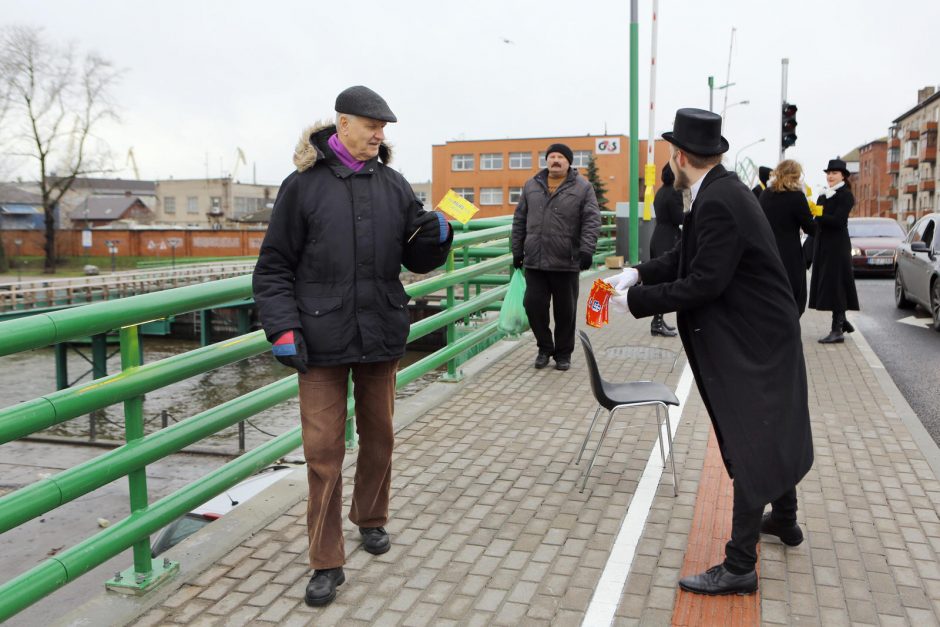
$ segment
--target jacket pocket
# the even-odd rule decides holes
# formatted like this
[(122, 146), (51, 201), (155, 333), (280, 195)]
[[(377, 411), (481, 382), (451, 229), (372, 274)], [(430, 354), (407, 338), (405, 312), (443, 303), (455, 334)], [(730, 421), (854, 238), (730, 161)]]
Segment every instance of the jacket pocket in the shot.
[(387, 354), (395, 354), (404, 351), (405, 346), (410, 327), (410, 317), (407, 305), (409, 299), (408, 295), (403, 291), (386, 292), (386, 301), (388, 305), (387, 313), (383, 316), (383, 335), (382, 339)]
[(356, 327), (355, 320), (341, 314), (343, 302), (342, 297), (297, 297), (298, 308), (301, 312), (301, 320), (304, 338), (307, 346), (309, 356), (326, 356), (344, 351), (352, 341)]

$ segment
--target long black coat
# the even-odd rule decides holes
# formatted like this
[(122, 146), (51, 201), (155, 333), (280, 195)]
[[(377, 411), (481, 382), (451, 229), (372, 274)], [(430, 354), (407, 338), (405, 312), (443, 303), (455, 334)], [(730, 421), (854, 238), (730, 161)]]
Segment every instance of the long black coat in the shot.
[(807, 384), (798, 313), (771, 231), (754, 195), (734, 174), (717, 165), (707, 173), (684, 224), (680, 244), (670, 252), (637, 267), (642, 283), (628, 290), (628, 306), (636, 318), (676, 311), (678, 330), (701, 395), (712, 422), (727, 470), (747, 507), (761, 507), (795, 486), (813, 464), (813, 453), (807, 395)]
[(821, 194), (816, 203), (823, 207), (823, 214), (815, 218), (816, 230), (814, 245), (813, 267), (809, 292), (809, 307), (817, 310), (832, 311), (859, 310), (859, 303), (853, 275), (851, 253), (851, 242), (848, 232), (847, 220), (854, 205), (854, 196), (844, 184), (830, 199)]
[(683, 219), (683, 205), (682, 194), (671, 185), (663, 185), (656, 193), (653, 204), (656, 222), (650, 240), (650, 255), (654, 258), (671, 250), (679, 240), (680, 234), (680, 229)]
[(334, 126), (309, 129), (294, 155), (297, 169), (282, 182), (253, 276), (253, 290), (263, 327), (270, 341), (286, 329), (301, 329), (308, 353), (308, 364), (324, 366), (363, 362), (389, 361), (403, 356), (410, 323), (408, 297), (399, 278), (401, 264), (413, 272), (428, 272), (446, 261), (453, 235), (451, 230), (444, 244), (428, 244), (417, 238), (408, 243), (414, 219), (424, 210), (404, 177), (383, 163), (390, 159), (390, 150), (383, 143), (379, 157), (368, 161), (358, 173), (341, 164), (326, 142), (335, 131)]
[(805, 311), (807, 297), (806, 264), (800, 238), (801, 229), (808, 237), (814, 234), (815, 226), (806, 198), (800, 191), (776, 191), (769, 188), (761, 193), (760, 204), (774, 234), (777, 247), (791, 286), (800, 314)]

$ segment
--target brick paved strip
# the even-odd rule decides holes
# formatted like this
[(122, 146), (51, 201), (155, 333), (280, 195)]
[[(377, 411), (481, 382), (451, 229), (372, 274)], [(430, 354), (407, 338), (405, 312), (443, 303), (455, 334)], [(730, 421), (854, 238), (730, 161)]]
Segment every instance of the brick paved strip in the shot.
[[(701, 572), (723, 560), (725, 544), (731, 533), (733, 494), (732, 484), (722, 462), (715, 435), (710, 432), (705, 462), (696, 499), (695, 511), (681, 573), (682, 577)], [(761, 603), (760, 591), (752, 595), (707, 596), (690, 593), (679, 589), (672, 617), (672, 624), (676, 626), (720, 625), (742, 627), (759, 624)], [(758, 548), (758, 575), (760, 565)]]

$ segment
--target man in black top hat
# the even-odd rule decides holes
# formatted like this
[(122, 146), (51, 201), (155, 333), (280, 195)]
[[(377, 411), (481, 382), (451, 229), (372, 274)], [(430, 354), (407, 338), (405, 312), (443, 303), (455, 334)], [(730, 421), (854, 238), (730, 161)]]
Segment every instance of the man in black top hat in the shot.
[(767, 187), (772, 169), (766, 166), (759, 166), (758, 171), (758, 183), (752, 189), (752, 191), (759, 200), (763, 190)]
[[(579, 272), (591, 266), (601, 223), (599, 210), (593, 186), (572, 167), (573, 152), (566, 144), (554, 143), (546, 149), (546, 167), (526, 182), (514, 214), (511, 241), (514, 268), (525, 267), (526, 287), (524, 305), (530, 325), (537, 342), (538, 352), (534, 364), (535, 369), (545, 368), (553, 356), (556, 370), (568, 371), (575, 340)], [(550, 325), (549, 308), (551, 304), (556, 329), (553, 335)]]
[(389, 551), (390, 539), (384, 527), (387, 522), (394, 436), (392, 424), (398, 360), (403, 356), (410, 325), (408, 297), (399, 278), (401, 265), (418, 274), (430, 271), (445, 262), (454, 233), (441, 213), (425, 211), (402, 175), (388, 167), (392, 151), (384, 141), (385, 124), (398, 121), (383, 98), (365, 86), (353, 86), (340, 93), (335, 102), (335, 124), (321, 124), (305, 129), (292, 158), (297, 169), (282, 182), (253, 276), (253, 289), (261, 322), (278, 361), (297, 370), (303, 446), (308, 472), (307, 520), (310, 564), (314, 571), (304, 595), (308, 605), (325, 605), (335, 598), (337, 586), (344, 583), (345, 550), (342, 523), (342, 472), (348, 381), (352, 377), (359, 448), (349, 519), (359, 527), (364, 550), (375, 555)]
[[(769, 225), (752, 192), (721, 164), (721, 155), (728, 150), (728, 143), (721, 135), (721, 116), (699, 109), (679, 109), (673, 131), (662, 134), (673, 146), (670, 164), (676, 175), (676, 187), (691, 189), (692, 207), (684, 219), (680, 244), (667, 254), (607, 280), (621, 292), (611, 300), (611, 308), (640, 317), (677, 311), (677, 325), (698, 389), (710, 416), (727, 472), (732, 477), (734, 490), (732, 530), (724, 562), (703, 573), (681, 579), (678, 585), (688, 591), (705, 594), (751, 593), (757, 590), (756, 545), (761, 532), (778, 537), (790, 547), (802, 542), (802, 532), (796, 521), (796, 486), (813, 462), (805, 367), (797, 307)], [(772, 503), (772, 512), (763, 515), (765, 504)]]

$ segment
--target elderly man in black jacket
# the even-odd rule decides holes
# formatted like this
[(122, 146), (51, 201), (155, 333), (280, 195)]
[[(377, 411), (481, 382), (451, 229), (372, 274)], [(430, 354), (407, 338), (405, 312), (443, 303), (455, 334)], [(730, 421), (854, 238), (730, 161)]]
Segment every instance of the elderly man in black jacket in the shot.
[[(558, 370), (565, 371), (569, 369), (574, 344), (579, 271), (588, 269), (591, 265), (600, 228), (600, 213), (593, 186), (572, 167), (573, 154), (568, 145), (557, 143), (549, 146), (546, 152), (546, 168), (527, 181), (514, 214), (511, 241), (514, 267), (526, 269), (526, 289), (524, 304), (529, 323), (537, 340), (538, 352), (534, 365), (538, 369), (546, 367), (553, 356)], [(550, 328), (549, 307), (550, 302), (554, 313), (555, 327), (554, 338)]]
[[(609, 280), (622, 293), (612, 299), (611, 307), (632, 313), (636, 318), (677, 310), (677, 326), (699, 391), (710, 416), (724, 462), (734, 487), (732, 530), (724, 562), (700, 574), (680, 579), (682, 589), (703, 594), (751, 593), (757, 590), (756, 547), (760, 532), (777, 536), (787, 545), (796, 546), (804, 539), (796, 520), (797, 502), (796, 485), (812, 466), (813, 458), (806, 375), (797, 307), (768, 222), (750, 190), (719, 163), (729, 144), (721, 135), (721, 116), (699, 109), (679, 109), (673, 131), (662, 136), (672, 144), (671, 166), (676, 175), (676, 188), (690, 188), (693, 200), (690, 213), (685, 217), (680, 243), (668, 253)], [(765, 504), (772, 503), (772, 512), (763, 515)]]
[(399, 278), (401, 264), (413, 272), (426, 273), (445, 262), (454, 234), (441, 213), (424, 211), (405, 178), (387, 166), (392, 153), (384, 141), (384, 125), (398, 121), (381, 96), (362, 85), (343, 90), (336, 99), (336, 123), (305, 129), (294, 155), (295, 170), (281, 185), (253, 277), (254, 295), (264, 329), (278, 361), (298, 370), (303, 447), (308, 470), (309, 495), (307, 513), (310, 564), (314, 571), (305, 593), (308, 605), (324, 605), (335, 599), (336, 587), (344, 582), (344, 540), (342, 530), (342, 472), (348, 377), (352, 375), (360, 444), (349, 519), (359, 527), (365, 550), (376, 555), (390, 550), (390, 540), (383, 526), (387, 523), (394, 433), (392, 424), (398, 360), (403, 356), (410, 324), (407, 295)]

